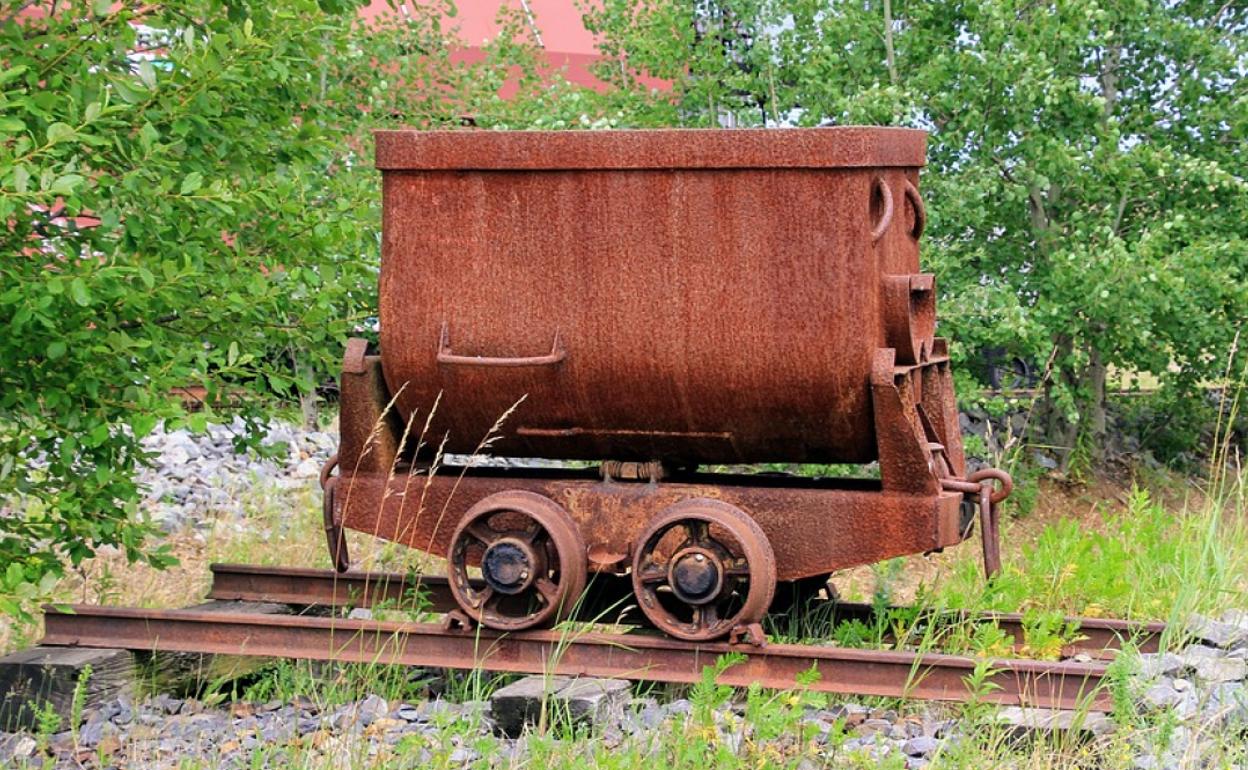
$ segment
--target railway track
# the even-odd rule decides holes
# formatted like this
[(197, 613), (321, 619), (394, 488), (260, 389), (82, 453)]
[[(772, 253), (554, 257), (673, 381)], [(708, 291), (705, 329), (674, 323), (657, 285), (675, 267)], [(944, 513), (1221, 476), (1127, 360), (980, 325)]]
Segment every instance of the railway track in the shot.
[[(775, 690), (802, 687), (829, 693), (955, 701), (968, 699), (970, 679), (982, 676), (976, 696), (987, 702), (1054, 709), (1109, 708), (1110, 696), (1105, 684), (1109, 663), (1104, 660), (1051, 662), (1019, 659), (984, 660), (960, 655), (770, 643), (762, 647), (720, 642), (698, 644), (674, 641), (641, 627), (617, 633), (592, 630), (538, 630), (504, 633), (447, 622), (404, 622), (341, 618), (342, 607), (382, 607), (418, 597), (424, 613), (446, 613), (456, 606), (445, 579), (425, 576), (416, 581), (396, 574), (224, 565), (214, 565), (210, 600), (237, 602), (227, 611), (191, 608), (168, 610), (83, 606), (46, 609), (44, 645), (309, 659), (514, 673), (606, 677), (672, 683), (699, 682), (705, 667), (730, 654), (737, 659), (717, 680), (732, 687), (756, 683)], [(1129, 640), (1142, 650), (1156, 650), (1164, 626), (1102, 619), (1077, 619), (1086, 637), (1076, 649), (1104, 657)], [(973, 620), (997, 623), (1004, 630), (1022, 631), (1022, 618), (1015, 615), (976, 615)], [(262, 603), (290, 604), (305, 611), (295, 615), (271, 615), (247, 608)], [(871, 611), (862, 605), (838, 604), (834, 615), (855, 618)], [(612, 585), (598, 592), (609, 602)]]

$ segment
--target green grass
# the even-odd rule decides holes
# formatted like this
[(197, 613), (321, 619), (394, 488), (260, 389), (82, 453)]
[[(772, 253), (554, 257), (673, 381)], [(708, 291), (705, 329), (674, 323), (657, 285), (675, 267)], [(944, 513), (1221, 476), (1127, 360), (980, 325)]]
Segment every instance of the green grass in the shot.
[(1094, 526), (1070, 518), (1048, 524), (1036, 540), (1007, 562), (1001, 575), (989, 584), (984, 580), (979, 562), (970, 557), (960, 560), (946, 582), (931, 589), (931, 601), (940, 606), (1009, 611), (1050, 610), (1076, 615), (1158, 620), (1182, 620), (1189, 612), (1216, 613), (1230, 607), (1248, 607), (1248, 523), (1240, 478), (1229, 494), (1211, 498), (1199, 507), (1169, 511), (1152, 499), (1146, 490), (1133, 488), (1123, 509), (1101, 513)]

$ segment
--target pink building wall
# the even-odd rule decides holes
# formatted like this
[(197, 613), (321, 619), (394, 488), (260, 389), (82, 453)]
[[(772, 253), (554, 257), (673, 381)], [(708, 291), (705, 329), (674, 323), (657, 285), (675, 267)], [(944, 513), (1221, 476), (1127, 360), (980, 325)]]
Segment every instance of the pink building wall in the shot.
[[(604, 87), (590, 73), (589, 66), (600, 58), (593, 34), (585, 29), (576, 0), (527, 0), (527, 8), (552, 69), (564, 69), (566, 78), (573, 83), (595, 88)], [(445, 29), (456, 28), (469, 56), (485, 42), (494, 38), (499, 30), (495, 20), (500, 8), (506, 7), (519, 12), (525, 12), (525, 0), (456, 0), (457, 16), (444, 19)], [(385, 0), (373, 0), (360, 12), (366, 19), (396, 13)], [(402, 0), (409, 6), (428, 5), (428, 0)]]

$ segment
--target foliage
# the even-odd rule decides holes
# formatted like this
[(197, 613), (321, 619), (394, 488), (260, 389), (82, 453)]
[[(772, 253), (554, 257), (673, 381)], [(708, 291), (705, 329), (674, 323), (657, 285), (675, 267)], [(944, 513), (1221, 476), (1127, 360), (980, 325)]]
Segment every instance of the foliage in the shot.
[[(955, 356), (992, 346), (1040, 363), (1054, 361), (1038, 426), (1062, 451), (1074, 448), (1080, 431), (1091, 435), (1085, 446), (1097, 454), (1104, 430), (1107, 371), (1148, 372), (1182, 395), (1219, 376), (1247, 305), (1248, 186), (1235, 156), (1248, 134), (1242, 76), (1248, 54), (1248, 8), (1229, 3), (1144, 0), (1037, 3), (1007, 0), (980, 3), (873, 0), (859, 4), (818, 0), (606, 0), (588, 21), (607, 40), (601, 76), (620, 87), (617, 97), (635, 125), (884, 124), (929, 129), (929, 163), (924, 182), (929, 214), (926, 265), (941, 278), (943, 332), (955, 342)], [(670, 92), (646, 90), (647, 77), (673, 81)]]
[[(377, 182), (371, 164), (369, 128), (404, 122), (424, 126), (456, 124), (464, 111), (525, 121), (546, 94), (536, 81), (535, 50), (506, 17), (503, 35), (478, 63), (453, 62), (454, 33), (441, 27), (444, 2), (362, 26), (347, 0), (286, 0), (276, 3), (205, 0), (136, 4), (97, 2), (28, 3), (0, 2), (0, 215), (5, 256), (0, 273), (0, 561), (29, 588), (107, 545), (154, 564), (168, 563), (168, 553), (142, 545), (147, 528), (136, 516), (136, 468), (146, 461), (140, 442), (159, 422), (200, 430), (218, 415), (211, 409), (188, 415), (170, 391), (190, 383), (205, 383), (210, 405), (225, 397), (255, 426), (273, 398), (307, 394), (332, 370), (347, 334), (365, 332), (374, 311), (379, 229)], [(504, 104), (497, 90), (510, 77), (517, 97)]]
[[(1248, 592), (1244, 577), (1248, 568), (1248, 535), (1243, 527), (1242, 478), (1235, 493), (1225, 501), (1209, 501), (1205, 506), (1175, 513), (1158, 504), (1142, 489), (1133, 490), (1123, 511), (1102, 514), (1099, 526), (1091, 527), (1069, 518), (1050, 523), (1018, 556), (1007, 560), (1002, 573), (990, 584), (983, 583), (982, 567), (971, 553), (960, 561), (934, 597), (939, 606), (1016, 611), (1046, 610), (1087, 617), (1107, 616), (1159, 620), (1182, 618), (1189, 612), (1215, 612), (1242, 604)], [(1032, 614), (1026, 643), (1035, 648), (1047, 647), (1046, 640), (1069, 637), (1078, 630), (1056, 627), (1053, 614)]]

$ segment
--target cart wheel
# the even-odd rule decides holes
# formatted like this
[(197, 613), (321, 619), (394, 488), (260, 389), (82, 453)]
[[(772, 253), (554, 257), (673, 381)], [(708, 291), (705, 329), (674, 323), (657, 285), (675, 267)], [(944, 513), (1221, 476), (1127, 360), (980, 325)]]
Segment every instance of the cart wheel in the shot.
[[(507, 632), (549, 625), (570, 615), (587, 584), (586, 545), (575, 523), (563, 508), (547, 497), (519, 490), (496, 493), (478, 502), (464, 516), (452, 536), (448, 553), (451, 592), (463, 612), (486, 627)], [(479, 565), (483, 584), (469, 581), (468, 567)]]
[(690, 641), (709, 641), (763, 620), (776, 590), (775, 555), (763, 531), (744, 511), (721, 501), (700, 498), (681, 501), (659, 513), (638, 539), (632, 567), (633, 587), (642, 612), (660, 629), (677, 638)]

